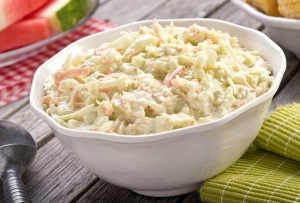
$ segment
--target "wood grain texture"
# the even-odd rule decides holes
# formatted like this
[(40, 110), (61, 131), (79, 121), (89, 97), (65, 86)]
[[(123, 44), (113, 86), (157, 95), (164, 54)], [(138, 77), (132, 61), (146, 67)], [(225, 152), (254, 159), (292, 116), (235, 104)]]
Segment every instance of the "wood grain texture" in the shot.
[(99, 7), (99, 8), (94, 15), (94, 17), (100, 20), (104, 20), (112, 23), (118, 25), (122, 25), (127, 23), (134, 22), (141, 19), (150, 12), (154, 10), (162, 5), (167, 1), (165, 0), (161, 0), (157, 1), (147, 0), (139, 1), (127, 0), (119, 1), (115, 0), (111, 0), (103, 5)]
[(22, 126), (23, 127), (32, 135), (34, 139), (38, 142), (39, 146), (43, 144), (44, 143), (43, 139), (47, 140), (50, 138), (48, 137), (53, 137), (52, 132), (49, 126), (40, 118), (35, 114), (31, 108), (30, 104), (26, 104), (16, 112), (6, 119)]
[(198, 191), (195, 191), (191, 193), (184, 199), (185, 200), (181, 203), (202, 203), (202, 201), (200, 199), (200, 195)]
[(180, 197), (170, 197), (162, 198), (152, 197), (148, 197), (141, 195), (135, 193), (129, 190), (113, 185), (101, 180), (99, 180), (92, 188), (91, 190), (90, 190), (77, 201), (75, 202), (80, 203), (85, 203), (89, 202), (91, 203), (95, 202), (100, 203), (114, 203), (112, 202), (121, 203), (129, 203), (127, 202), (134, 203), (177, 203)]
[[(268, 28), (266, 28), (262, 31), (268, 36), (283, 49), (285, 55), (287, 60), (287, 65), (286, 70), (284, 74), (283, 78), (278, 91), (276, 95), (280, 93), (283, 87), (287, 85), (291, 80), (300, 70), (300, 61), (295, 55), (290, 52), (282, 45), (273, 38), (272, 33)], [(282, 93), (283, 95), (286, 94), (287, 94), (284, 90)], [(273, 108), (272, 108), (273, 110), (275, 109)]]
[(142, 19), (150, 19), (148, 20), (157, 19), (169, 19), (190, 18), (199, 18), (204, 17), (211, 13), (224, 3), (227, 1), (225, 0), (201, 0), (203, 1), (187, 0), (184, 1), (180, 0), (170, 0), (172, 1), (168, 1), (163, 5), (151, 12)]
[[(291, 93), (289, 89), (286, 88), (288, 85), (290, 89), (293, 89), (297, 91), (299, 88), (300, 83), (294, 82), (296, 76), (300, 74), (300, 61), (294, 55), (287, 51), (283, 48), (285, 55), (287, 59), (287, 66), (280, 85), (279, 88), (274, 97), (275, 98), (272, 103), (270, 108), (270, 112), (276, 110), (276, 107), (279, 106), (289, 103), (294, 102), (299, 102), (299, 100), (292, 100), (297, 98), (291, 97)], [(277, 97), (285, 98), (284, 100), (280, 99), (278, 101)], [(293, 81), (294, 81), (291, 85), (290, 83)]]
[[(25, 97), (21, 99), (14, 102), (8, 104), (4, 106), (0, 107), (0, 119), (4, 119), (8, 117), (11, 113), (12, 114), (19, 109), (19, 108), (28, 103), (29, 99), (29, 97)], [(1, 95), (1, 91), (0, 93)]]
[(242, 11), (237, 8), (234, 4), (229, 1), (217, 10), (209, 15), (208, 18), (212, 18), (216, 19), (223, 20), (240, 25), (251, 28), (256, 29), (260, 29), (262, 26), (263, 25), (259, 22), (251, 18), (246, 14)]
[[(34, 203), (46, 203), (51, 202), (60, 203), (70, 202), (96, 178), (96, 177), (89, 172), (74, 154), (63, 148), (56, 138), (54, 138), (40, 149), (39, 149), (34, 161), (22, 177), (24, 183)], [(0, 194), (0, 199), (3, 199), (3, 194), (1, 189)]]
[[(298, 72), (290, 81), (275, 98), (272, 103), (270, 108), (271, 110), (275, 110), (278, 106), (280, 106), (293, 103), (294, 102), (300, 103), (300, 93), (299, 88), (300, 90), (300, 72)], [(300, 69), (300, 65), (298, 65), (298, 69)]]

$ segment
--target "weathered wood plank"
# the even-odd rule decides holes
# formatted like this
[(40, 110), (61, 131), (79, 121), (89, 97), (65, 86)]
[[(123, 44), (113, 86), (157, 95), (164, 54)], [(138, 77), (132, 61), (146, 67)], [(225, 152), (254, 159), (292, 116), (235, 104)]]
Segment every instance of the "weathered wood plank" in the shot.
[(272, 35), (274, 34), (267, 28), (266, 28), (262, 31), (268, 36), (283, 49), (285, 55), (287, 60), (287, 67), (277, 94), (279, 93), (286, 84), (290, 82), (290, 81), (300, 70), (300, 61), (294, 54), (290, 52), (283, 46), (274, 39)]
[[(279, 97), (277, 96), (281, 95), (281, 97), (285, 97), (287, 94), (289, 98), (291, 96), (290, 93), (286, 88), (287, 84), (291, 82), (291, 80), (294, 80), (294, 78), (300, 71), (300, 60), (291, 53), (287, 51), (283, 48), (285, 55), (287, 59), (287, 65), (286, 70), (283, 76), (281, 83), (277, 92), (274, 98)], [(270, 108), (270, 111), (276, 110), (275, 106), (284, 104), (287, 102), (283, 102), (285, 103), (272, 104)], [(297, 89), (297, 86), (292, 87)], [(275, 102), (273, 99), (273, 103)], [(289, 101), (292, 102), (292, 101), (293, 100)]]
[(221, 7), (215, 12), (212, 13), (208, 16), (206, 17), (216, 19), (223, 20), (240, 25), (251, 28), (256, 29), (258, 29), (262, 27), (262, 24), (259, 22), (251, 18), (246, 14), (238, 9), (231, 1), (229, 1)]
[[(300, 93), (299, 89), (300, 85), (300, 72), (298, 72), (291, 80), (282, 90), (275, 98), (272, 103), (270, 108), (271, 110), (275, 110), (278, 106), (280, 106), (288, 104), (295, 102), (299, 103), (300, 101)], [(300, 69), (300, 65), (298, 65), (299, 70)]]
[(191, 193), (184, 199), (183, 203), (202, 203), (202, 201), (200, 199), (200, 195), (198, 191), (195, 191)]
[(31, 108), (30, 104), (27, 103), (27, 104), (20, 109), (12, 115), (6, 119), (20, 125), (27, 129), (27, 130), (33, 137), (38, 143), (39, 146), (43, 145), (46, 141), (53, 137), (52, 132), (49, 126), (40, 118), (35, 114)]
[(94, 17), (100, 20), (105, 20), (117, 25), (120, 25), (136, 21), (139, 19), (141, 19), (150, 12), (151, 12), (166, 2), (166, 0), (155, 1), (149, 0), (138, 1), (126, 0), (121, 1), (115, 0), (111, 0), (103, 5), (99, 7), (99, 8), (94, 15)]
[(0, 119), (4, 119), (10, 115), (11, 114), (18, 110), (18, 109), (27, 103), (28, 103), (29, 98), (27, 97), (25, 97), (21, 99), (14, 102), (8, 104), (4, 106), (0, 107)]
[[(88, 171), (80, 161), (80, 160), (67, 150), (63, 148), (56, 138), (54, 138), (40, 149), (39, 149), (34, 161), (27, 171), (22, 176), (23, 181), (31, 197), (33, 202), (40, 203), (57, 202), (55, 203), (64, 202), (62, 203), (69, 202), (73, 199), (93, 181), (97, 178)], [(2, 188), (0, 188), (0, 199), (3, 199), (3, 195)]]
[(203, 1), (187, 0), (184, 1), (180, 0), (174, 0), (172, 1), (168, 1), (168, 2), (152, 12), (151, 12), (146, 16), (142, 19), (150, 19), (148, 20), (157, 19), (166, 19), (185, 18), (195, 18), (204, 17), (206, 16), (227, 1), (225, 0), (201, 0)]
[(99, 180), (92, 188), (91, 190), (90, 190), (77, 201), (75, 202), (79, 203), (94, 202), (100, 203), (109, 202), (128, 203), (126, 202), (135, 203), (168, 203), (177, 203), (180, 197), (170, 197), (162, 198), (148, 197), (141, 195), (135, 193), (129, 190), (110, 184), (101, 180)]

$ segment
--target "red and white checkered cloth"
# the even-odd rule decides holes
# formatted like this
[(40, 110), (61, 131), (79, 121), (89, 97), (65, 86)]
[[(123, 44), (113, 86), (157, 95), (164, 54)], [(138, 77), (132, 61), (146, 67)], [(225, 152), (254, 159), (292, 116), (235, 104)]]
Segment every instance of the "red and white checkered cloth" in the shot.
[(0, 107), (4, 105), (17, 100), (25, 96), (29, 95), (32, 79), (35, 72), (38, 67), (58, 52), (71, 43), (83, 37), (99, 32), (109, 29), (114, 27), (114, 25), (104, 22), (99, 21), (95, 19), (89, 19), (89, 20), (68, 34), (61, 38), (50, 44), (45, 46), (38, 54), (26, 59), (22, 61), (8, 66), (0, 68)]

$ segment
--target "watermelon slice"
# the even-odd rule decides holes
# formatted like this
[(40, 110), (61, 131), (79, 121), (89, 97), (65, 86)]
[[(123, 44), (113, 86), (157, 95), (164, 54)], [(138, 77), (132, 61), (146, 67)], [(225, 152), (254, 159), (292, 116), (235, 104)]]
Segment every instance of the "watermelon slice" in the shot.
[(16, 22), (21, 19), (25, 16), (31, 13), (39, 8), (49, 1), (50, 0), (0, 0), (0, 30), (2, 30), (8, 26)]
[(67, 30), (77, 23), (77, 22), (85, 16), (89, 8), (89, 1), (87, 0), (52, 0), (43, 7), (33, 14), (32, 17), (39, 18), (45, 18), (49, 20), (51, 27), (52, 33), (56, 34), (64, 31)]
[(44, 39), (50, 37), (51, 33), (48, 20), (46, 19), (26, 19), (18, 22), (0, 32), (0, 52), (1, 52), (16, 48), (36, 42)]

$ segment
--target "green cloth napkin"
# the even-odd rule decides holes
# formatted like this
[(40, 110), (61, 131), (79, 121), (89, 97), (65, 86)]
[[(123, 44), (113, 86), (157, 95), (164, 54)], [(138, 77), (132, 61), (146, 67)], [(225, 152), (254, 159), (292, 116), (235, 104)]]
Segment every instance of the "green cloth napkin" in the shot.
[(279, 108), (274, 112), (265, 120), (259, 133), (253, 144), (245, 154), (234, 164), (222, 173), (204, 182), (200, 189), (200, 196), (202, 201), (211, 203), (216, 202), (228, 202), (232, 203), (253, 202), (261, 203), (268, 202), (278, 202), (282, 203), (289, 202), (300, 202), (300, 104), (292, 104)]

